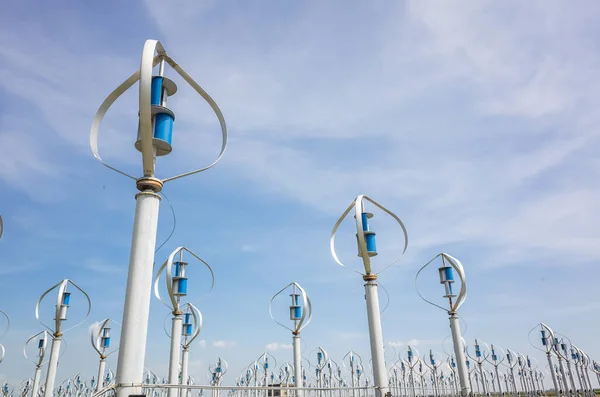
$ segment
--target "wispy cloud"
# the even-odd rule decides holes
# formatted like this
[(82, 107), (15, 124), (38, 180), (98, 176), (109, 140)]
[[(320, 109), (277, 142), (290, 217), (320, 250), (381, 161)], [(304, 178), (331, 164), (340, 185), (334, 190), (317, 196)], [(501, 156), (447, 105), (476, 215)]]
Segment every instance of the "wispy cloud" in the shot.
[(16, 265), (12, 266), (9, 264), (5, 264), (2, 266), (0, 266), (0, 275), (10, 275), (26, 273), (30, 274), (30, 273), (43, 267), (43, 264), (40, 262), (32, 262), (24, 261)]
[(355, 332), (341, 331), (335, 333), (336, 337), (343, 341), (347, 342), (348, 341), (364, 339), (369, 336), (368, 335), (368, 334), (364, 332)]
[[(134, 186), (92, 160), (87, 135), (92, 116), (106, 95), (139, 66), (140, 32), (156, 31), (172, 56), (214, 96), (227, 117), (231, 140), (222, 164), (200, 177), (185, 179), (166, 186), (178, 214), (178, 226), (171, 243), (201, 247), (215, 264), (218, 287), (202, 309), (208, 322), (199, 345), (209, 350), (236, 347), (230, 374), (247, 364), (248, 344), (236, 345), (236, 335), (207, 334), (231, 313), (252, 312), (247, 326), (262, 329), (271, 284), (297, 279), (309, 290), (316, 314), (304, 337), (309, 344), (326, 346), (333, 357), (350, 348), (367, 349), (368, 341), (364, 313), (344, 310), (364, 307), (361, 279), (334, 267), (326, 244), (335, 219), (357, 194), (366, 193), (399, 214), (408, 227), (411, 244), (399, 266), (380, 276), (390, 295), (390, 306), (384, 315), (384, 333), (395, 347), (438, 345), (448, 332), (447, 323), (425, 335), (423, 321), (404, 323), (400, 317), (420, 318), (416, 295), (406, 292), (416, 266), (442, 250), (458, 256), (466, 267), (470, 284), (465, 319), (473, 312), (469, 333), (511, 344), (520, 340), (518, 326), (502, 330), (491, 326), (498, 311), (526, 321), (534, 307), (566, 329), (571, 323), (554, 314), (584, 315), (593, 311), (593, 295), (599, 239), (600, 188), (599, 135), (600, 76), (597, 37), (598, 4), (588, 0), (580, 7), (544, 1), (483, 1), (440, 2), (424, 0), (373, 3), (323, 2), (239, 4), (234, 7), (218, 1), (182, 2), (176, 7), (159, 0), (127, 3), (127, 12), (102, 9), (112, 29), (98, 28), (98, 10), (84, 2), (69, 9), (32, 7), (28, 0), (11, 3), (0, 16), (1, 95), (0, 106), (0, 181), (3, 197), (0, 210), (6, 222), (1, 273), (15, 275), (5, 293), (21, 293), (20, 284), (41, 290), (46, 277), (82, 271), (77, 281), (94, 287), (94, 277), (126, 272)], [(196, 167), (214, 156), (219, 145), (218, 126), (208, 107), (183, 83), (169, 103), (177, 115), (173, 155), (157, 160), (160, 173)], [(135, 87), (107, 115), (99, 144), (104, 157), (135, 174), (140, 172), (139, 155), (132, 146), (137, 127)], [(378, 266), (399, 252), (399, 232), (378, 213), (373, 221), (379, 244)], [(94, 290), (94, 314), (109, 309), (106, 288)], [(571, 331), (594, 350), (594, 319), (589, 326)], [(164, 340), (162, 319), (151, 306), (159, 325), (149, 327), (149, 345)], [(276, 333), (256, 341), (252, 349), (283, 348)], [(546, 305), (566, 285), (575, 285), (563, 307)], [(7, 356), (7, 376), (12, 379), (30, 370)], [(356, 259), (353, 231), (347, 228), (347, 245), (339, 244), (345, 257)], [(147, 363), (165, 371), (166, 349)], [(259, 268), (264, 277), (259, 288), (244, 271)], [(512, 299), (491, 293), (489, 280), (506, 279), (506, 285), (493, 285)], [(63, 360), (60, 368), (73, 369), (81, 360)], [(115, 277), (115, 287), (124, 288), (124, 277)], [(162, 203), (161, 216), (170, 216)]]
[(280, 350), (288, 350), (293, 348), (292, 344), (286, 344), (277, 342), (273, 342), (271, 343), (270, 343), (265, 346), (267, 350), (275, 351)]
[(212, 343), (213, 346), (219, 348), (229, 348), (234, 347), (238, 344), (237, 343), (236, 341), (228, 340), (214, 340)]
[(388, 345), (392, 347), (405, 347), (412, 346), (410, 347), (425, 346), (438, 346), (442, 343), (441, 342), (440, 340), (429, 340), (413, 339), (409, 339), (411, 340), (403, 341), (391, 341), (387, 342)]
[(243, 244), (241, 247), (241, 251), (248, 253), (255, 252), (256, 250), (255, 246), (251, 244)]
[(85, 268), (92, 271), (96, 273), (113, 274), (126, 273), (128, 268), (128, 264), (127, 263), (120, 265), (111, 264), (102, 259), (94, 258), (86, 259), (84, 264)]

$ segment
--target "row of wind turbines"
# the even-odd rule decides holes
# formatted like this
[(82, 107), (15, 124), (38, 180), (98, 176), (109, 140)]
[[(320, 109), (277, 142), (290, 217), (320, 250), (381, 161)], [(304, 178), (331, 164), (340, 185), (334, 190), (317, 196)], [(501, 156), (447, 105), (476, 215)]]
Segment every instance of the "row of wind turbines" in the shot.
[[(364, 362), (360, 355), (350, 350), (341, 360), (341, 366), (319, 347), (313, 357), (304, 358), (299, 337), (312, 318), (312, 305), (306, 292), (297, 282), (292, 282), (274, 295), (269, 311), (276, 320), (273, 304), (278, 297), (290, 294), (289, 321), (275, 320), (292, 333), (293, 361), (277, 367), (275, 358), (267, 352), (255, 360), (229, 385), (222, 384), (228, 363), (220, 357), (211, 368), (208, 384), (199, 384), (189, 372), (189, 350), (202, 328), (202, 315), (197, 303), (202, 299), (188, 300), (188, 270), (190, 265), (205, 267), (210, 275), (210, 292), (214, 285), (214, 275), (208, 263), (187, 247), (177, 247), (154, 273), (158, 213), (162, 191), (166, 183), (208, 170), (220, 161), (227, 145), (228, 134), (224, 116), (214, 100), (166, 51), (160, 42), (148, 39), (143, 47), (140, 68), (119, 85), (104, 101), (94, 117), (90, 132), (90, 144), (94, 157), (108, 168), (134, 181), (138, 189), (127, 283), (122, 321), (102, 320), (91, 331), (91, 342), (99, 358), (97, 375), (87, 382), (80, 374), (56, 384), (56, 375), (72, 292), (80, 292), (89, 307), (82, 324), (91, 313), (91, 299), (73, 280), (63, 280), (43, 293), (36, 307), (36, 319), (41, 320), (39, 309), (42, 300), (57, 293), (53, 322), (27, 342), (38, 341), (33, 378), (25, 380), (16, 390), (5, 384), (1, 391), (5, 396), (58, 397), (116, 395), (120, 397), (151, 395), (158, 397), (185, 397), (207, 393), (262, 397), (292, 395), (300, 397), (369, 396), (456, 396), (502, 394), (546, 395), (551, 389), (562, 396), (591, 396), (593, 392), (589, 371), (599, 374), (599, 367), (581, 350), (543, 324), (539, 325), (542, 345), (548, 359), (548, 368), (553, 388), (543, 384), (548, 373), (528, 356), (476, 341), (472, 349), (468, 349), (461, 332), (458, 311), (467, 298), (467, 286), (464, 267), (458, 259), (446, 253), (439, 253), (418, 272), (436, 263), (447, 304), (440, 305), (421, 296), (428, 302), (448, 313), (453, 351), (444, 357), (433, 351), (422, 357), (414, 347), (408, 347), (406, 356), (397, 355), (393, 361), (386, 360), (380, 313), (378, 277), (382, 271), (397, 263), (408, 246), (408, 234), (405, 226), (397, 215), (368, 196), (359, 195), (346, 209), (333, 227), (330, 242), (331, 257), (341, 266), (348, 267), (340, 260), (335, 245), (337, 232), (343, 221), (353, 214), (356, 228), (356, 241), (362, 268), (358, 271), (364, 282), (371, 358)], [(164, 75), (168, 65), (214, 110), (221, 129), (221, 147), (215, 161), (206, 166), (162, 179), (156, 178), (155, 169), (159, 158), (171, 153), (175, 115), (166, 103), (178, 90), (174, 81)], [(138, 177), (105, 162), (100, 156), (98, 141), (102, 120), (116, 100), (137, 83), (139, 97), (138, 128), (135, 146), (141, 153), (142, 176)], [(148, 320), (152, 292), (171, 312), (169, 369), (166, 378), (160, 378), (145, 367)], [(374, 215), (367, 211), (367, 205), (391, 217), (401, 229), (404, 239), (400, 256), (377, 271), (374, 259), (377, 255), (376, 233), (369, 227)], [(118, 351), (118, 361), (115, 372), (106, 368), (106, 358)], [(113, 349), (111, 342), (113, 326), (120, 326), (119, 349)], [(455, 274), (460, 282), (460, 290), (454, 292)], [(46, 364), (45, 379), (41, 370)]]

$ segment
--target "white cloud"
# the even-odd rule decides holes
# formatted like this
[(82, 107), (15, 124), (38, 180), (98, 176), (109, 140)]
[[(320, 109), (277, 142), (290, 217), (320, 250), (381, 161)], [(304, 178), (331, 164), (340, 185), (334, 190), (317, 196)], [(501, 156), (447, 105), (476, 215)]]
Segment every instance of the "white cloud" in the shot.
[(94, 258), (86, 259), (84, 265), (85, 268), (92, 271), (96, 273), (105, 274), (117, 274), (121, 273), (125, 274), (128, 268), (128, 264), (117, 265), (113, 264), (106, 263), (106, 261), (102, 259)]
[(25, 262), (25, 261), (17, 266), (11, 266), (5, 265), (0, 268), (0, 275), (6, 276), (24, 273), (30, 273), (38, 270), (44, 266), (39, 262)]
[[(532, 267), (568, 266), (600, 256), (598, 166), (599, 76), (595, 34), (589, 30), (598, 14), (594, 1), (580, 8), (534, 0), (526, 3), (487, 1), (444, 3), (421, 0), (377, 7), (349, 5), (341, 17), (335, 2), (299, 5), (293, 15), (263, 20), (264, 14), (221, 6), (219, 2), (188, 2), (176, 8), (155, 0), (146, 1), (171, 55), (213, 95), (225, 113), (231, 133), (230, 147), (213, 180), (215, 192), (242, 181), (238, 199), (252, 206), (246, 187), (268, 196), (274, 212), (293, 216), (308, 207), (317, 221), (337, 215), (358, 193), (366, 193), (398, 213), (407, 223), (411, 242), (401, 272), (411, 272), (415, 264), (447, 247), (474, 256), (464, 263), (476, 281), (489, 265), (525, 264), (509, 280), (527, 280)], [(72, 189), (89, 190), (78, 173), (89, 170), (79, 157), (92, 161), (86, 139), (91, 117), (106, 94), (139, 65), (138, 46), (86, 50), (89, 38), (64, 19), (46, 18), (71, 32), (69, 40), (46, 37), (43, 20), (28, 24), (25, 33), (9, 23), (0, 25), (1, 87), (12, 99), (0, 122), (0, 178), (7, 186), (2, 212), (24, 230), (54, 241), (57, 248), (66, 240), (76, 243), (86, 231), (56, 233), (40, 211), (18, 219), (10, 202), (22, 202), (18, 191), (25, 191), (38, 203), (68, 197)], [(210, 155), (218, 141), (213, 115), (199, 107), (200, 101), (183, 84), (171, 103), (178, 117), (176, 154), (159, 163), (180, 166)], [(135, 133), (135, 88), (109, 115), (100, 147), (124, 164), (139, 160), (129, 152)], [(294, 234), (281, 233), (282, 218), (275, 214), (264, 226), (278, 235), (280, 252), (305, 251), (312, 256), (329, 255), (318, 243), (306, 244), (314, 235), (326, 242), (328, 229)], [(362, 321), (330, 339), (348, 346), (369, 340)], [(487, 313), (507, 304), (477, 295), (478, 282), (472, 282), (473, 299), (464, 309), (480, 310), (483, 299), (490, 302)], [(270, 237), (267, 232), (249, 245), (246, 235), (233, 245), (233, 252), (250, 252), (266, 244)], [(436, 345), (435, 340), (407, 339), (402, 332), (387, 345), (396, 347)], [(577, 305), (578, 294), (572, 301), (556, 311), (582, 314), (595, 309), (595, 305)], [(91, 262), (90, 271), (112, 273), (120, 262)], [(381, 259), (386, 255), (386, 229), (376, 217)], [(521, 300), (531, 301), (531, 295), (554, 289), (537, 287), (522, 289)], [(387, 330), (394, 330), (394, 298), (386, 315)], [(18, 101), (26, 104), (27, 118), (9, 107)], [(236, 347), (234, 341), (215, 340), (212, 347)], [(181, 182), (191, 198), (205, 193)], [(574, 286), (593, 280), (593, 270), (588, 270)], [(276, 265), (265, 259), (261, 264), (269, 274)], [(218, 39), (191, 43), (190, 35)], [(61, 179), (74, 179), (73, 186), (60, 185)], [(550, 280), (555, 270), (540, 272)], [(356, 296), (362, 296), (362, 285), (356, 284)], [(210, 12), (219, 12), (218, 26)], [(285, 348), (275, 342), (266, 346)]]
[(266, 349), (274, 351), (277, 350), (287, 349), (291, 349), (293, 348), (292, 344), (287, 344), (275, 342), (273, 342), (266, 345)]
[[(412, 213), (422, 223), (411, 230), (411, 249), (466, 241), (527, 250), (541, 248), (527, 239), (500, 240), (483, 231), (487, 225), (519, 221), (503, 212), (515, 209), (525, 214), (532, 209), (513, 198), (533, 179), (542, 177), (584, 148), (595, 133), (598, 83), (594, 42), (580, 39), (582, 22), (591, 18), (587, 12), (535, 2), (517, 6), (488, 2), (439, 5), (435, 2), (417, 1), (406, 7), (387, 7), (385, 12), (360, 6), (348, 10), (347, 19), (334, 24), (313, 24), (336, 9), (323, 4), (305, 5), (267, 45), (253, 28), (254, 19), (239, 19), (238, 11), (224, 14), (223, 27), (233, 26), (246, 32), (244, 44), (226, 34), (227, 47), (204, 43), (199, 48), (185, 39), (218, 4), (189, 5), (173, 9), (149, 0), (146, 5), (170, 44), (167, 48), (190, 73), (201, 70), (198, 80), (210, 82), (208, 89), (227, 112), (228, 122), (236, 128), (224, 166), (274, 194), (333, 213), (359, 191), (366, 192), (385, 203), (400, 199), (420, 202)], [(78, 118), (74, 128), (55, 116), (55, 105), (70, 109), (75, 114), (87, 114), (98, 105), (80, 105), (86, 101), (72, 100), (79, 92), (57, 92), (55, 87), (76, 77), (88, 96), (103, 99), (105, 85), (129, 74), (130, 60), (111, 59), (111, 68), (104, 68), (108, 58), (101, 54), (76, 55), (70, 49), (48, 43), (43, 35), (19, 37), (6, 33), (16, 44), (30, 40), (38, 48), (78, 62), (50, 63), (42, 73), (36, 54), (22, 51), (32, 45), (1, 46), (9, 61), (5, 86), (38, 106), (59, 137), (87, 151), (87, 139), (78, 132), (88, 127), (89, 119)], [(404, 118), (408, 103), (433, 90), (452, 90), (452, 83), (468, 88), (471, 102), (480, 107), (462, 109), (481, 132), (473, 135), (470, 124), (428, 124), (433, 118), (423, 112)], [(565, 225), (586, 235), (586, 239), (545, 240), (545, 248), (588, 258), (596, 252), (590, 243), (599, 237), (593, 220), (576, 224), (568, 217), (544, 226), (547, 231)], [(377, 158), (365, 167), (346, 166), (354, 161), (354, 150), (313, 151), (318, 145), (301, 146), (297, 138), (325, 145), (328, 138), (345, 145), (350, 138), (380, 139)], [(179, 118), (202, 125), (215, 125), (210, 114), (197, 111), (198, 102), (182, 89), (177, 100)], [(531, 119), (535, 124), (517, 134), (510, 131), (495, 131), (483, 117), (490, 115)], [(177, 131), (184, 150), (197, 150), (194, 139), (211, 142), (215, 137), (184, 127)], [(36, 151), (33, 156), (19, 155), (4, 168), (25, 157), (36, 161), (17, 166), (19, 172), (31, 174), (48, 169)], [(502, 141), (527, 139), (536, 133), (544, 144), (500, 152)], [(325, 32), (361, 37), (359, 48), (348, 49), (331, 39), (323, 40)], [(351, 22), (365, 13), (378, 16), (376, 29)], [(41, 148), (29, 142), (5, 144), (13, 154)], [(337, 58), (337, 66), (314, 69), (313, 59)], [(518, 225), (525, 234), (536, 235), (538, 226), (534, 222)], [(99, 81), (84, 80), (80, 69), (95, 70)], [(481, 145), (496, 143), (496, 150), (481, 157)], [(545, 192), (547, 202), (562, 194), (560, 187)], [(374, 62), (366, 64), (356, 63), (356, 51)], [(177, 25), (163, 18), (164, 11), (176, 15)], [(539, 134), (549, 126), (560, 139)], [(264, 57), (256, 58), (254, 50), (269, 46)], [(434, 224), (445, 224), (443, 232), (431, 232)], [(439, 107), (430, 109), (439, 118), (446, 116)], [(445, 153), (430, 158), (410, 153)], [(240, 249), (248, 253), (255, 248), (246, 243)], [(535, 26), (536, 35), (530, 35), (529, 25)], [(128, 140), (123, 134), (108, 137)], [(409, 63), (402, 54), (413, 54)], [(565, 19), (567, 23), (545, 23)], [(507, 22), (512, 29), (501, 28)], [(542, 56), (535, 48), (544, 48)], [(366, 129), (374, 121), (377, 127)]]
[(235, 341), (221, 340), (214, 340), (212, 343), (214, 347), (223, 348), (228, 348), (233, 347), (237, 345), (237, 342)]
[(543, 1), (531, 1), (526, 4), (502, 3), (491, 1), (467, 2), (458, 7), (448, 3), (440, 5), (432, 1), (411, 1), (409, 9), (413, 18), (423, 24), (427, 33), (425, 43), (443, 57), (446, 65), (454, 68), (463, 76), (468, 75), (480, 92), (483, 100), (482, 108), (495, 114), (526, 117), (535, 119), (577, 113), (580, 106), (574, 105), (584, 98), (598, 100), (597, 83), (593, 77), (599, 75), (595, 66), (596, 54), (590, 50), (591, 41), (586, 39), (582, 28), (592, 17), (593, 13), (557, 3), (551, 5)]
[(403, 341), (391, 341), (387, 343), (389, 346), (396, 347), (405, 347), (409, 346), (413, 347), (420, 346), (433, 346), (438, 345), (442, 342), (438, 340), (427, 340), (413, 339), (409, 339), (411, 340)]
[(364, 332), (355, 332), (341, 331), (343, 332), (339, 332), (335, 333), (336, 337), (338, 340), (346, 342), (368, 338), (368, 334)]
[(205, 348), (206, 346), (206, 340), (200, 340), (199, 339), (198, 344), (201, 348)]
[(37, 140), (32, 134), (27, 131), (27, 127), (23, 126), (19, 128), (14, 127), (10, 130), (6, 130), (6, 120), (2, 119), (3, 128), (0, 134), (0, 146), (1, 150), (0, 163), (0, 178), (14, 186), (21, 187), (25, 187), (29, 184), (35, 181), (43, 182), (44, 179), (55, 179), (59, 174), (67, 172), (68, 170), (62, 169), (49, 159), (49, 153), (42, 148)]
[(250, 244), (243, 244), (241, 247), (241, 251), (248, 253), (255, 252), (256, 252), (256, 249), (254, 245)]

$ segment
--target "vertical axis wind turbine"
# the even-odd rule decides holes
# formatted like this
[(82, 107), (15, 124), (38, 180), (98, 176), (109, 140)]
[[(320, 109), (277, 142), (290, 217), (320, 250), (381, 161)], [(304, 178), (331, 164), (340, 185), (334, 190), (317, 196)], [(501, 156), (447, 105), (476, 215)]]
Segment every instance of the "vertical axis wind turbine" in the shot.
[[(426, 367), (430, 370), (431, 374), (431, 378), (434, 394), (434, 395), (439, 396), (438, 377), (438, 367), (441, 361), (436, 359), (434, 351), (430, 349), (429, 356), (429, 360), (424, 359), (422, 360)], [(439, 356), (439, 353), (436, 355)]]
[[(206, 266), (210, 273), (211, 277), (211, 284), (210, 289), (207, 294), (213, 290), (214, 286), (214, 274), (209, 264), (190, 250), (184, 247), (177, 247), (159, 269), (157, 273), (154, 285), (154, 290), (156, 298), (171, 310), (173, 316), (172, 321), (171, 342), (169, 368), (169, 376), (168, 380), (169, 384), (174, 385), (179, 383), (179, 366), (181, 351), (181, 340), (183, 328), (183, 305), (181, 303), (181, 298), (187, 296), (187, 284), (186, 269), (189, 264), (183, 260), (183, 253), (186, 252)], [(159, 292), (159, 283), (163, 270), (165, 270), (165, 280), (170, 302), (163, 301)], [(179, 389), (175, 388), (168, 388), (168, 397), (177, 397), (179, 393)], [(184, 319), (189, 320), (189, 316)], [(177, 260), (174, 258), (178, 256)]]
[(414, 367), (421, 361), (419, 353), (417, 349), (412, 347), (409, 344), (407, 347), (407, 358), (403, 360), (405, 364), (409, 369), (409, 383), (411, 387), (412, 397), (416, 397), (417, 396), (416, 392), (414, 374)]
[[(503, 394), (502, 389), (501, 379), (499, 371), (499, 366), (505, 359), (505, 355), (503, 350), (499, 347), (492, 344), (490, 345), (491, 353), (488, 357), (488, 361), (494, 366), (495, 370), (495, 375), (498, 387), (498, 390), (501, 395)], [(496, 349), (500, 349), (501, 353), (499, 356), (497, 353)]]
[(506, 353), (506, 366), (510, 369), (509, 377), (512, 387), (511, 386), (513, 396), (518, 397), (518, 391), (514, 371), (515, 366), (518, 364), (517, 359), (518, 355), (507, 348)]
[[(449, 316), (450, 325), (457, 367), (461, 389), (461, 395), (464, 397), (470, 393), (467, 364), (466, 366), (465, 348), (461, 334), (458, 313), (459, 307), (465, 302), (467, 294), (466, 283), (466, 278), (463, 266), (459, 260), (446, 253), (440, 253), (423, 266), (417, 273), (415, 277), (415, 286), (420, 297), (426, 302), (447, 312)], [(430, 264), (434, 262), (438, 258), (442, 258), (442, 265), (439, 269), (440, 284), (444, 285), (446, 294), (443, 296), (449, 300), (449, 310), (435, 303), (428, 300), (422, 296), (418, 289), (417, 282), (420, 273)], [(456, 270), (461, 282), (461, 287), (458, 295), (454, 294), (452, 285), (455, 281), (452, 269)]]
[(405, 252), (408, 244), (408, 237), (406, 229), (401, 220), (392, 212), (365, 195), (359, 195), (337, 221), (332, 231), (330, 239), (330, 250), (334, 260), (342, 267), (347, 267), (339, 259), (335, 249), (335, 236), (340, 225), (353, 209), (356, 223), (356, 234), (358, 249), (358, 255), (362, 260), (364, 268), (364, 273), (352, 270), (361, 275), (365, 283), (365, 294), (370, 340), (371, 358), (373, 365), (373, 374), (376, 397), (381, 397), (390, 395), (385, 362), (382, 330), (379, 304), (377, 274), (398, 262), (400, 256), (377, 273), (373, 272), (371, 265), (371, 257), (377, 256), (376, 243), (376, 233), (370, 229), (368, 220), (373, 217), (372, 213), (366, 212), (365, 201), (369, 202), (389, 215), (401, 226), (404, 236), (404, 245), (401, 256)]
[(112, 320), (108, 318), (94, 325), (91, 331), (91, 343), (94, 349), (99, 355), (100, 359), (99, 364), (98, 373), (95, 392), (102, 390), (104, 381), (106, 358), (118, 350), (114, 350), (109, 352), (106, 350), (110, 348), (111, 340), (111, 329), (109, 324)]
[[(45, 386), (44, 391), (44, 397), (52, 397), (54, 393), (54, 387), (62, 337), (63, 333), (80, 325), (87, 319), (91, 311), (91, 301), (87, 293), (71, 280), (65, 279), (52, 287), (43, 293), (37, 303), (35, 309), (35, 316), (38, 321), (51, 332), (52, 337), (52, 341)], [(67, 287), (70, 283), (73, 286), (83, 294), (87, 300), (88, 304), (88, 308), (87, 313), (83, 320), (66, 330), (62, 330), (62, 323), (67, 320), (67, 310), (70, 305), (71, 292), (67, 292)], [(58, 290), (54, 316), (54, 328), (48, 326), (40, 319), (39, 312), (40, 305), (44, 298), (54, 289)]]
[[(569, 348), (573, 345), (572, 344), (568, 337), (562, 336), (560, 340), (559, 346), (562, 353), (558, 353), (564, 358), (567, 366), (567, 372), (573, 392), (573, 393), (578, 394), (576, 385), (573, 377), (573, 373), (571, 367), (571, 357), (569, 352)], [(565, 338), (569, 343), (569, 347), (565, 342)]]
[(360, 368), (362, 368), (362, 358), (356, 352), (351, 351), (346, 354), (342, 360), (342, 364), (344, 368), (348, 368), (345, 363), (346, 358), (348, 358), (349, 368), (350, 366), (351, 383), (350, 385), (352, 389), (352, 397), (356, 397), (356, 375), (360, 372)]
[(481, 378), (480, 381), (484, 395), (488, 395), (488, 389), (486, 383), (486, 378), (485, 373), (483, 367), (483, 362), (486, 361), (489, 355), (489, 349), (487, 348), (487, 344), (484, 343), (486, 349), (483, 353), (481, 350), (481, 345), (476, 338), (474, 342), (475, 357), (469, 355), (469, 350), (467, 350), (467, 354), (477, 363), (477, 367), (479, 376)]
[[(556, 348), (555, 343), (556, 339), (553, 331), (550, 327), (543, 323), (540, 323), (533, 328), (530, 332), (529, 335), (539, 326), (541, 337), (541, 341), (544, 348), (543, 350), (546, 354), (555, 390), (557, 397), (560, 393), (560, 387), (558, 383), (557, 375), (552, 361), (552, 353), (555, 353), (560, 361), (560, 356)], [(534, 344), (530, 341), (531, 345), (537, 349), (542, 350)]]
[[(203, 319), (200, 311), (193, 303), (188, 303), (183, 306), (183, 330), (182, 334), (183, 338), (181, 366), (181, 384), (187, 386), (189, 383), (189, 377), (188, 373), (189, 367), (189, 351), (191, 343), (195, 340), (201, 331)], [(181, 396), (182, 397), (188, 397), (190, 389), (185, 389)]]
[[(269, 313), (272, 319), (279, 325), (291, 331), (293, 336), (294, 373), (295, 388), (303, 388), (302, 369), (302, 361), (300, 337), (300, 333), (310, 322), (312, 318), (312, 306), (309, 298), (305, 290), (297, 282), (292, 282), (275, 294), (272, 298), (269, 305)], [(291, 304), (289, 309), (290, 313), (290, 320), (293, 321), (293, 329), (281, 323), (274, 317), (272, 309), (273, 302), (275, 298), (292, 286), (292, 290), (290, 295), (291, 299)], [(303, 391), (297, 390), (296, 396), (301, 397)]]
[[(211, 386), (217, 386), (217, 387), (221, 386), (222, 379), (228, 369), (228, 365), (226, 361), (220, 357), (219, 357), (216, 364), (209, 364), (209, 370), (211, 378), (210, 383)], [(212, 389), (212, 396), (217, 397), (219, 394), (219, 389)]]
[(579, 364), (581, 371), (580, 375), (578, 370), (578, 376), (580, 376), (580, 382), (582, 381), (584, 388), (585, 393), (591, 396), (594, 396), (593, 389), (589, 375), (588, 368), (590, 364), (590, 360), (588, 355), (578, 347), (572, 344), (573, 354), (573, 358), (575, 361), (576, 369), (578, 364)]
[[(136, 181), (136, 186), (139, 192), (136, 196), (136, 206), (122, 324), (116, 379), (118, 397), (126, 397), (132, 394), (140, 394), (143, 377), (156, 238), (160, 197), (159, 193), (166, 182), (181, 178), (207, 170), (217, 164), (223, 156), (227, 143), (227, 129), (223, 115), (214, 100), (183, 70), (181, 66), (168, 55), (160, 42), (156, 40), (147, 40), (143, 48), (140, 69), (135, 72), (112, 92), (104, 101), (95, 115), (90, 131), (90, 144), (93, 155), (106, 167)], [(210, 106), (217, 116), (221, 128), (222, 142), (220, 152), (215, 161), (208, 166), (163, 179), (158, 179), (155, 175), (156, 158), (170, 153), (172, 149), (171, 143), (174, 113), (166, 107), (167, 99), (178, 91), (175, 83), (164, 76), (165, 63), (170, 65)], [(139, 113), (138, 136), (135, 146), (142, 154), (143, 177), (137, 178), (106, 163), (101, 159), (98, 149), (98, 135), (101, 122), (108, 110), (118, 98), (139, 80)], [(153, 68), (159, 64), (158, 74), (153, 77)]]
[(44, 330), (34, 335), (27, 340), (23, 348), (23, 353), (26, 359), (29, 359), (27, 352), (27, 345), (33, 340), (41, 336), (41, 337), (38, 341), (38, 346), (37, 344), (38, 352), (36, 360), (32, 360), (36, 366), (33, 381), (31, 392), (31, 397), (37, 397), (41, 378), (42, 366), (48, 361), (44, 361), (49, 336), (48, 332)]

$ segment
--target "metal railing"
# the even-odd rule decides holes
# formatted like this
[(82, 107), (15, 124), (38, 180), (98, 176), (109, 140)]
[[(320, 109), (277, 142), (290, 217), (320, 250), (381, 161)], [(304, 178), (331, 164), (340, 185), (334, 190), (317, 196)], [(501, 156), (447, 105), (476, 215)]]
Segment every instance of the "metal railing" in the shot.
[[(292, 384), (278, 384), (267, 386), (244, 386), (240, 385), (232, 386), (187, 385), (151, 384), (141, 384), (133, 386), (140, 387), (144, 396), (151, 397), (166, 397), (169, 389), (179, 389), (178, 396), (183, 397), (376, 397), (376, 388), (372, 386), (358, 387), (331, 387), (323, 388), (309, 387), (297, 388)], [(413, 390), (400, 386), (389, 386), (388, 391), (388, 397), (460, 397), (460, 392), (453, 388), (417, 388)], [(92, 394), (92, 397), (114, 397), (116, 393), (116, 386), (112, 385)], [(545, 396), (553, 393), (539, 392), (533, 393), (518, 392), (518, 396)], [(514, 393), (503, 393), (491, 392), (486, 396), (514, 396)], [(483, 393), (473, 392), (469, 395), (485, 397)]]
[[(142, 393), (148, 397), (166, 397), (169, 389), (179, 389), (179, 397), (375, 397), (375, 387), (342, 387), (320, 388), (309, 387), (297, 388), (293, 385), (283, 385), (279, 384), (270, 386), (221, 386), (199, 385), (180, 385), (158, 384), (143, 384), (134, 386), (141, 387)], [(116, 387), (114, 385), (105, 388), (93, 394), (92, 397), (113, 397), (116, 393)]]

